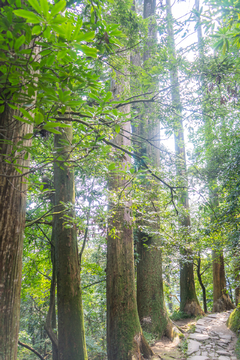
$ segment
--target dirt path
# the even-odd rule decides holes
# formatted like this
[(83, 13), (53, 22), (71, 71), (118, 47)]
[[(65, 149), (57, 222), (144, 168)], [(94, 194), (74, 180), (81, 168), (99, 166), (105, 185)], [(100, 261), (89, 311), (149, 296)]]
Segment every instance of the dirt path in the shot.
[(185, 347), (181, 347), (180, 342), (177, 338), (174, 342), (170, 342), (166, 337), (157, 342), (151, 349), (164, 360), (171, 360), (175, 359), (182, 360), (188, 359), (189, 360), (237, 360), (237, 358), (234, 351), (237, 339), (236, 335), (232, 331), (227, 328), (226, 323), (231, 312), (223, 312), (225, 313), (210, 314), (196, 322), (194, 319), (184, 319), (175, 323), (184, 330), (187, 343), (185, 341)]

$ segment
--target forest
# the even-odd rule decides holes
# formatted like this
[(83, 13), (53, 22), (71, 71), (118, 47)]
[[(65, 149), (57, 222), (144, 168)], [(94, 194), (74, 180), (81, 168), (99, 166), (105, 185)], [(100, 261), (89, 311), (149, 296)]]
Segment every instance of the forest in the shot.
[(176, 335), (173, 321), (185, 317), (199, 317), (208, 312), (216, 313), (240, 307), (240, 153), (240, 78), (240, 0), (175, 1), (131, 0), (0, 0), (0, 360), (140, 360), (153, 358), (151, 344), (163, 336), (173, 339)]

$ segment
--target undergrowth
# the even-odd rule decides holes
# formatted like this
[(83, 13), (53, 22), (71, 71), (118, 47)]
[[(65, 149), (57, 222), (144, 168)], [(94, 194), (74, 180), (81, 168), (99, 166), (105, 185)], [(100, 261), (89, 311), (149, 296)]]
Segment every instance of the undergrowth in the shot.
[(170, 317), (171, 320), (175, 321), (188, 318), (192, 318), (190, 317), (192, 316), (179, 310), (175, 311), (174, 311)]

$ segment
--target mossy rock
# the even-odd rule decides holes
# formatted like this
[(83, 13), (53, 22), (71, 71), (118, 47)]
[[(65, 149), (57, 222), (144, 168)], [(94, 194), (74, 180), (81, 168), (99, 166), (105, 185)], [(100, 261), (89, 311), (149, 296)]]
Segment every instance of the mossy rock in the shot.
[(227, 324), (229, 328), (233, 331), (237, 333), (240, 329), (240, 303), (235, 310), (230, 314)]

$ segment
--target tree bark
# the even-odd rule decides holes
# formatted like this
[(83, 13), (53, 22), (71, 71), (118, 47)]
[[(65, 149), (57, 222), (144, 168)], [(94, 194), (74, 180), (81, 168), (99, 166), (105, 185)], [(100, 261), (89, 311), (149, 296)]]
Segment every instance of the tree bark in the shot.
[[(109, 190), (110, 194), (121, 191), (121, 200), (117, 204), (110, 200), (109, 205), (111, 211), (108, 225), (107, 248), (107, 336), (108, 360), (120, 360), (149, 359), (153, 353), (143, 337), (137, 310), (134, 264), (133, 235), (130, 209), (131, 203), (126, 194), (127, 188), (127, 180), (124, 175), (119, 172), (117, 173), (111, 173), (109, 177)], [(112, 81), (112, 91), (115, 98), (119, 98), (126, 86), (130, 86), (123, 79), (121, 83), (119, 74), (117, 74), (117, 81)], [(124, 172), (128, 169), (130, 162), (129, 156), (125, 154), (118, 157), (118, 161)], [(130, 146), (130, 140), (118, 134), (114, 140), (116, 145), (121, 146)], [(125, 122), (121, 129), (131, 132), (130, 122)], [(121, 108), (121, 112), (130, 113), (130, 107), (128, 104)]]
[(75, 198), (74, 172), (67, 162), (70, 156), (72, 137), (72, 127), (61, 129), (62, 135), (55, 135), (55, 149), (61, 158), (54, 163), (54, 181), (56, 206), (55, 223), (55, 237), (57, 276), (57, 292), (58, 314), (58, 360), (83, 360), (87, 359), (87, 354), (85, 340), (82, 300), (80, 281), (80, 267), (78, 253), (76, 225), (70, 221), (75, 217), (74, 205)]
[[(139, 317), (143, 330), (154, 334), (161, 338), (164, 334), (173, 339), (174, 335), (172, 324), (168, 317), (164, 301), (162, 273), (162, 265), (161, 242), (160, 237), (151, 235), (151, 233), (158, 232), (160, 226), (158, 216), (158, 212), (155, 215), (155, 224), (150, 226), (147, 221), (143, 219), (138, 222), (138, 233), (137, 252), (139, 256), (139, 261), (137, 265), (137, 300)], [(158, 169), (160, 164), (159, 138), (160, 136), (160, 121), (155, 119), (155, 104), (142, 104), (143, 109), (141, 114), (141, 107), (137, 108), (140, 122), (137, 126), (133, 127), (133, 133), (140, 136), (145, 139), (150, 141), (153, 145), (142, 141), (141, 145), (136, 145), (135, 148), (138, 153), (148, 158), (151, 165)], [(145, 46), (145, 50), (143, 54), (143, 65), (146, 69), (149, 65), (146, 63), (154, 57), (157, 40), (157, 26), (155, 18), (156, 4), (156, 0), (145, 0), (143, 16), (145, 19), (149, 18), (148, 31), (148, 37)], [(140, 67), (141, 62), (140, 55), (136, 53), (132, 60), (134, 66)], [(154, 92), (157, 88), (157, 84), (152, 83), (151, 90)], [(156, 185), (154, 201), (158, 198), (158, 190)], [(145, 214), (148, 210), (153, 211), (153, 205), (149, 205), (149, 209), (145, 208)], [(149, 186), (143, 182), (143, 188)], [(148, 232), (143, 229), (148, 228)], [(154, 211), (158, 211), (155, 207)]]
[(219, 251), (212, 251), (213, 267), (213, 307), (212, 311), (215, 312), (220, 312), (228, 310), (235, 308), (234, 307), (229, 296), (226, 291), (226, 283), (224, 266), (224, 262), (223, 251), (221, 250)]
[[(187, 243), (188, 231), (191, 225), (189, 210), (188, 184), (186, 166), (185, 146), (184, 137), (184, 132), (182, 120), (182, 108), (180, 96), (180, 91), (178, 77), (178, 71), (176, 63), (177, 62), (176, 57), (172, 14), (171, 9), (171, 0), (166, 0), (167, 20), (168, 41), (173, 63), (170, 72), (172, 103), (175, 112), (174, 131), (175, 146), (176, 162), (176, 169), (177, 175), (181, 182), (181, 186), (183, 186), (179, 201), (179, 205), (183, 210), (179, 217), (179, 221), (185, 232), (184, 239), (185, 237)], [(204, 314), (200, 306), (196, 295), (194, 278), (193, 259), (191, 252), (182, 247), (181, 251), (182, 259), (180, 263), (180, 310), (194, 316)]]
[[(14, 119), (14, 115), (20, 114), (6, 106), (4, 111), (0, 116), (0, 220), (0, 360), (15, 360), (17, 356), (18, 333), (19, 329), (20, 301), (23, 242), (23, 233), (25, 222), (26, 203), (27, 177), (23, 177), (15, 169), (13, 162), (16, 158), (16, 163), (23, 172), (28, 168), (29, 161), (24, 159), (25, 151), (16, 152), (17, 143), (28, 133), (32, 133), (32, 126)], [(24, 140), (23, 146), (30, 146), (32, 140)], [(6, 164), (5, 160), (11, 161)]]

